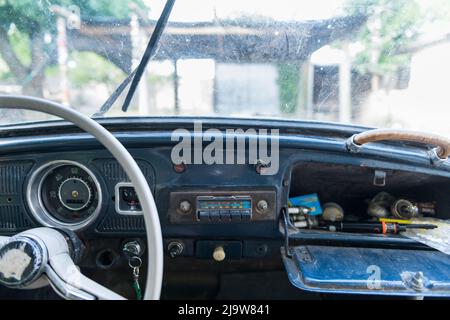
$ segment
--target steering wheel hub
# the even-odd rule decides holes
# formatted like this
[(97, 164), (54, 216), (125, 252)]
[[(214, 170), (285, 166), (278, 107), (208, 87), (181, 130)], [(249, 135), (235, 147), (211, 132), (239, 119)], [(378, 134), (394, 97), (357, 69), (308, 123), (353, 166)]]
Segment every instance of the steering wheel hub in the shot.
[(40, 242), (40, 240), (29, 237), (19, 236), (11, 239), (7, 244), (0, 248), (0, 284), (4, 285), (11, 288), (19, 288), (28, 286), (35, 281), (41, 276), (47, 262), (47, 252), (44, 247)]

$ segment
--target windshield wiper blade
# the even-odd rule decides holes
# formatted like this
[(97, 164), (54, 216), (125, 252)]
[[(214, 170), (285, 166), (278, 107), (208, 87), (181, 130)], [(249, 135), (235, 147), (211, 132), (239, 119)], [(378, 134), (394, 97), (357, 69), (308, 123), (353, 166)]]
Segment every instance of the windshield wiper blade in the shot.
[(152, 58), (156, 51), (159, 41), (164, 30), (173, 7), (175, 0), (167, 0), (167, 1), (161, 15), (158, 20), (147, 47), (141, 60), (137, 68), (128, 92), (121, 110), (125, 113), (127, 111), (132, 99), (135, 92), (144, 72), (147, 65), (150, 59)]
[(91, 116), (93, 117), (103, 117), (105, 113), (109, 111), (117, 99), (128, 85), (136, 74), (137, 68), (136, 68), (126, 77), (114, 91), (111, 95), (105, 102), (102, 106), (96, 113)]
[(157, 22), (146, 49), (136, 69), (133, 70), (120, 84), (97, 112), (92, 117), (102, 117), (105, 113), (109, 111), (118, 98), (131, 81), (131, 85), (126, 97), (125, 101), (122, 107), (122, 111), (126, 112), (143, 74), (148, 63), (155, 53), (160, 39), (166, 25), (174, 4), (176, 0), (167, 0), (164, 8)]

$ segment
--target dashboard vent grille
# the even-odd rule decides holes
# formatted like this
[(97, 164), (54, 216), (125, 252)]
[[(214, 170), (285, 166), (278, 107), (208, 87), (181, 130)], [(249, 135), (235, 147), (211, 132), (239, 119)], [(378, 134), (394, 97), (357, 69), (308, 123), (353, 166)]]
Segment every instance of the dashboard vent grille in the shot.
[(25, 230), (31, 228), (32, 226), (19, 206), (10, 206), (2, 205), (0, 208), (0, 229), (5, 232), (15, 232)]
[[(99, 160), (95, 161), (96, 164), (100, 163), (100, 170), (102, 171), (104, 178), (111, 181), (120, 182), (128, 182), (129, 180), (126, 174), (119, 164), (118, 162), (109, 160)], [(152, 173), (151, 168), (148, 164), (142, 161), (136, 160), (145, 177), (148, 178), (152, 177)]]
[(5, 233), (22, 231), (30, 228), (33, 226), (27, 215), (23, 205), (24, 199), (23, 200), (24, 195), (23, 188), (26, 176), (34, 163), (31, 161), (18, 161), (14, 162), (0, 162), (0, 231)]
[(21, 194), (21, 192), (25, 177), (33, 164), (30, 162), (24, 162), (20, 163), (6, 163), (0, 164), (0, 195), (17, 195)]
[(145, 232), (145, 227), (143, 218), (140, 216), (115, 216), (106, 218), (100, 226), (98, 231), (105, 232)]

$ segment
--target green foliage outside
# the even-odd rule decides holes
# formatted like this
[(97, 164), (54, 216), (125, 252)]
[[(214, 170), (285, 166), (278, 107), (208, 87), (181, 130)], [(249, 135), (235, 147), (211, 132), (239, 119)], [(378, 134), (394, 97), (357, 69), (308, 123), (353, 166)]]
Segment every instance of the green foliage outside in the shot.
[(420, 7), (416, 0), (350, 0), (347, 6), (348, 8), (347, 13), (351, 15), (364, 15), (368, 16), (368, 21), (357, 34), (354, 40), (360, 43), (363, 49), (356, 57), (354, 65), (360, 73), (364, 74), (368, 73), (380, 75), (395, 72), (399, 67), (403, 67), (409, 64), (411, 53), (407, 50), (414, 42), (421, 33), (421, 29), (425, 21), (425, 15), (421, 12)]
[(279, 87), (280, 110), (284, 113), (292, 113), (295, 111), (298, 99), (299, 87), (299, 75), (300, 67), (298, 63), (287, 63), (278, 65), (278, 76), (277, 83)]
[[(38, 57), (47, 56), (51, 51), (56, 51), (56, 14), (51, 12), (51, 5), (57, 5), (66, 8), (72, 5), (78, 6), (83, 20), (91, 16), (122, 19), (128, 18), (131, 11), (130, 4), (134, 4), (141, 9), (145, 7), (142, 0), (54, 0), (50, 1), (42, 0), (0, 0), (0, 46), (4, 47), (0, 49), (0, 79), (26, 86), (28, 84), (33, 85), (29, 78), (34, 76), (40, 79), (33, 84), (38, 87), (44, 74), (54, 74), (54, 66), (47, 65), (44, 70), (38, 69), (42, 59), (32, 57)], [(92, 53), (74, 53), (72, 57), (77, 66), (77, 70), (71, 72), (70, 76), (77, 83), (83, 79), (93, 80), (101, 82), (117, 79), (118, 69), (103, 58)], [(52, 39), (50, 43), (45, 42), (43, 37), (47, 34)], [(37, 94), (43, 88), (35, 88), (31, 92)], [(9, 54), (7, 60), (4, 55), (8, 52), (13, 52), (13, 55)], [(34, 45), (35, 50), (34, 55), (32, 49)], [(84, 57), (88, 60), (83, 61)]]
[(76, 87), (80, 88), (90, 82), (96, 82), (108, 84), (111, 83), (119, 83), (125, 76), (122, 71), (115, 66), (109, 61), (102, 57), (92, 52), (73, 52), (70, 58), (74, 66), (70, 70), (69, 75), (71, 84)]
[(82, 18), (91, 16), (104, 17), (127, 18), (130, 12), (130, 3), (134, 3), (139, 7), (143, 8), (145, 4), (140, 0), (54, 0), (50, 1), (38, 0), (0, 0), (0, 27), (7, 30), (13, 22), (20, 32), (30, 35), (41, 32), (43, 30), (55, 30), (54, 14), (49, 12), (52, 5), (58, 5), (66, 8), (72, 5), (79, 6)]
[[(389, 76), (403, 68), (409, 68), (411, 56), (417, 50), (415, 46), (419, 38), (424, 35), (427, 24), (431, 22), (435, 24), (441, 21), (447, 22), (450, 10), (450, 0), (430, 0), (426, 3), (427, 11), (423, 9), (417, 0), (349, 0), (344, 5), (346, 15), (364, 15), (368, 17), (367, 23), (349, 40), (360, 45), (362, 49), (356, 56), (352, 62), (352, 66), (362, 75), (367, 74), (379, 76)], [(290, 113), (295, 111), (297, 102), (299, 84), (298, 65), (285, 64), (278, 67), (279, 72), (280, 100), (282, 112)], [(338, 41), (332, 45), (339, 48), (342, 41)]]

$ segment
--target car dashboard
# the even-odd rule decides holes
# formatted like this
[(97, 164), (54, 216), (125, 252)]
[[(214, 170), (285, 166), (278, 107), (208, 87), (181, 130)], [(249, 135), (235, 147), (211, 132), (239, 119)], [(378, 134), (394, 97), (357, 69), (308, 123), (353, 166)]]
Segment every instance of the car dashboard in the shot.
[[(163, 234), (165, 255), (163, 298), (303, 298), (319, 295), (298, 290), (288, 282), (279, 250), (286, 242), (282, 227), (283, 213), (288, 207), (289, 198), (296, 195), (317, 193), (323, 202), (338, 201), (349, 215), (357, 215), (364, 211), (365, 201), (382, 189), (403, 196), (414, 196), (421, 201), (437, 201), (437, 212), (444, 217), (450, 202), (445, 198), (450, 172), (446, 167), (433, 167), (426, 156), (426, 151), (413, 144), (376, 144), (358, 155), (350, 154), (345, 148), (345, 138), (364, 128), (337, 125), (303, 123), (216, 119), (203, 119), (207, 127), (282, 128), (279, 139), (279, 170), (271, 175), (261, 174), (260, 162), (245, 164), (173, 164), (171, 152), (174, 145), (170, 132), (178, 127), (191, 128), (193, 119), (133, 120), (104, 120), (104, 124), (122, 142), (137, 162), (148, 182), (157, 204)], [(79, 264), (85, 274), (127, 297), (132, 297), (131, 272), (125, 252), (130, 243), (140, 248), (143, 262), (152, 258), (145, 255), (145, 229), (138, 199), (128, 178), (116, 160), (91, 137), (62, 122), (42, 124), (36, 134), (28, 135), (26, 126), (4, 134), (0, 143), (0, 235), (11, 235), (27, 229), (43, 226), (72, 230), (82, 239), (85, 249)], [(345, 245), (391, 246), (415, 248), (421, 245), (401, 236), (345, 234), (305, 230), (297, 240), (303, 243)], [(383, 185), (377, 184), (376, 178), (380, 171), (386, 176)]]

